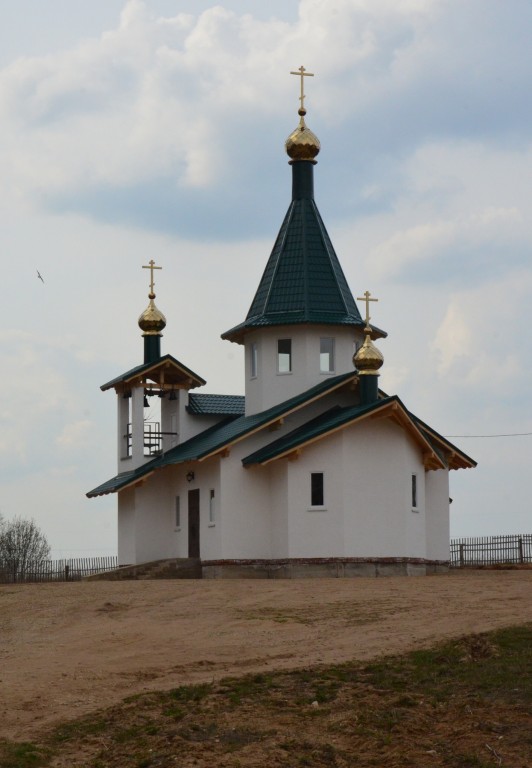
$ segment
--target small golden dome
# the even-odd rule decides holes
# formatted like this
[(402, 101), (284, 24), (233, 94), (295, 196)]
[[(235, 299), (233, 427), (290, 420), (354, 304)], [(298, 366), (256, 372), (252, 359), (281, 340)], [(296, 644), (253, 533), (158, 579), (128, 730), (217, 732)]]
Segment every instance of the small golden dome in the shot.
[(150, 292), (149, 297), (150, 301), (148, 306), (138, 319), (138, 324), (143, 332), (143, 335), (159, 335), (166, 325), (166, 319), (162, 312), (157, 308), (154, 302), (155, 294)]
[(362, 374), (376, 374), (383, 364), (384, 358), (381, 352), (373, 343), (370, 337), (370, 331), (366, 328), (366, 337), (363, 344), (353, 357), (353, 363), (356, 369)]
[(292, 160), (300, 161), (303, 160), (312, 161), (318, 154), (320, 150), (320, 142), (314, 133), (306, 126), (304, 118), (306, 111), (305, 109), (299, 109), (300, 121), (298, 127), (290, 134), (285, 143), (285, 148), (287, 153)]

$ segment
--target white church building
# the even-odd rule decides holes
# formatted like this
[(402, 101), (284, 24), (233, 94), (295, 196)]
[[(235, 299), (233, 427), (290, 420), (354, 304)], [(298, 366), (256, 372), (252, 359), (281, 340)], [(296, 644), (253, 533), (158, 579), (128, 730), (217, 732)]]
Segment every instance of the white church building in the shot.
[[(117, 475), (86, 494), (90, 497), (113, 493), (118, 495), (118, 562), (122, 566), (185, 558), (200, 559), (203, 577), (251, 576), (266, 577), (385, 575), (391, 573), (420, 574), (444, 570), (449, 559), (449, 471), (476, 466), (473, 460), (411, 412), (398, 396), (385, 394), (377, 384), (384, 357), (373, 343), (387, 334), (370, 323), (369, 308), (373, 299), (367, 290), (361, 300), (365, 316), (361, 316), (314, 200), (313, 177), (320, 142), (306, 125), (302, 85), (299, 125), (285, 142), (292, 172), (292, 199), (245, 321), (222, 334), (222, 338), (245, 347), (244, 397), (201, 393), (206, 381), (170, 354), (161, 355), (160, 340), (166, 320), (154, 303), (154, 262), (150, 261), (151, 279), (148, 306), (138, 320), (144, 339), (144, 362), (103, 385), (102, 390), (115, 390), (117, 401)], [(149, 405), (157, 402), (157, 420), (146, 419)]]

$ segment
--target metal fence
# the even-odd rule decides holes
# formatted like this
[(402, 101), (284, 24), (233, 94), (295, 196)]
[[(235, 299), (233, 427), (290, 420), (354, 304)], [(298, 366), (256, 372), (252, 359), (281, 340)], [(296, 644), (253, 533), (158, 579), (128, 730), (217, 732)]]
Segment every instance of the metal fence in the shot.
[(450, 540), (450, 567), (465, 567), (486, 566), (500, 564), (519, 564), (532, 563), (532, 534), (518, 534), (514, 535), (505, 535), (486, 537), (462, 538)]
[(105, 557), (79, 558), (43, 561), (35, 566), (30, 565), (22, 568), (10, 563), (0, 561), (0, 584), (79, 581), (85, 576), (118, 568), (117, 556), (105, 556)]

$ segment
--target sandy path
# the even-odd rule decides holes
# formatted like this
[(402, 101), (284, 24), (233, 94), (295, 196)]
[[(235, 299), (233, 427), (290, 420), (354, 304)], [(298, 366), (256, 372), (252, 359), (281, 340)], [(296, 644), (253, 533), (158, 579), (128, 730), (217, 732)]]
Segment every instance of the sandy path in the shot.
[(98, 582), (0, 587), (0, 736), (25, 739), (40, 728), (116, 702), (133, 693), (176, 686), (254, 670), (282, 668), (371, 657), (428, 645), (437, 639), (532, 621), (532, 571), (483, 572), (411, 578), (270, 581), (266, 580)]

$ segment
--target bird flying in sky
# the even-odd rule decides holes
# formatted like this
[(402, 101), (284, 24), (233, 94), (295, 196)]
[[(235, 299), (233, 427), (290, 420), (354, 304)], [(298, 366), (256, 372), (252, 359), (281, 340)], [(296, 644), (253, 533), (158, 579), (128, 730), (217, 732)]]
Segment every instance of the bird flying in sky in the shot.
[(37, 269), (37, 273), (38, 279), (40, 279), (43, 283), (44, 285), (44, 281), (39, 271)]

